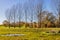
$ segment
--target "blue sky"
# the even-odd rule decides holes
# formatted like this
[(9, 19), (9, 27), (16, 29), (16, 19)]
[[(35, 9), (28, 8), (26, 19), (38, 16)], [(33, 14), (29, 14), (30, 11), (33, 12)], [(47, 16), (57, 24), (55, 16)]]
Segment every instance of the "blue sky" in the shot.
[(14, 5), (12, 4), (15, 4), (19, 2), (19, 0), (0, 0), (0, 24), (6, 19), (5, 15), (5, 11), (12, 6)]
[[(21, 4), (27, 1), (30, 1), (28, 0), (0, 0), (0, 24), (6, 19), (5, 15), (5, 11), (9, 8), (10, 8), (15, 4), (19, 3), (20, 1)], [(50, 3), (52, 1), (48, 0), (44, 0), (44, 8), (45, 6), (44, 10), (48, 10), (52, 12), (53, 11)], [(38, 1), (36, 0), (36, 2), (37, 4), (39, 0)], [(33, 3), (34, 3), (34, 2), (33, 1)]]

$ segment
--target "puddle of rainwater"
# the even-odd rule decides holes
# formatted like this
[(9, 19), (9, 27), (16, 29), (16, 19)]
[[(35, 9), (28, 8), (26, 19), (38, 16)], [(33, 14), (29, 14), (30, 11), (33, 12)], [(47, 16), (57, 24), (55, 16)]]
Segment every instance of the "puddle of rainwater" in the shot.
[(25, 34), (1, 34), (0, 36), (25, 36)]

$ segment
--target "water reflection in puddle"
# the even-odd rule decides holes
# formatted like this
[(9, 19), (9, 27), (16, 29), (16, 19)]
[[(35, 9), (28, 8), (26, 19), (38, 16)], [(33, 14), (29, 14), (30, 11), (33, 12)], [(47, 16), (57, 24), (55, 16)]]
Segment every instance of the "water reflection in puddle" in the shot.
[(0, 36), (24, 36), (26, 34), (1, 34)]

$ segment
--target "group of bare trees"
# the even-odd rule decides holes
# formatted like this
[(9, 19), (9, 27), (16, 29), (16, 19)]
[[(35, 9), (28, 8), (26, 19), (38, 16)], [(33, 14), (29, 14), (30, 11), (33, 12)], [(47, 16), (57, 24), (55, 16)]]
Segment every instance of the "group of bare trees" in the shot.
[[(57, 1), (57, 0), (53, 0), (53, 1), (51, 0), (52, 1), (52, 3), (54, 5), (56, 4), (56, 6), (53, 6), (55, 10), (56, 8), (57, 12), (53, 13), (52, 12), (46, 11), (47, 10), (43, 11), (44, 9), (43, 7), (44, 7), (44, 1), (43, 0), (38, 0), (39, 2), (37, 4), (33, 3), (34, 0), (33, 1), (31, 0), (29, 1), (29, 3), (27, 2), (21, 5), (21, 4), (13, 5), (13, 7), (10, 8), (10, 9), (6, 10), (6, 18), (7, 18), (7, 20), (5, 20), (3, 23), (5, 26), (9, 26), (9, 29), (10, 27), (14, 27), (15, 28), (15, 27), (22, 27), (22, 26), (25, 26), (25, 27), (32, 27), (33, 28), (35, 27), (35, 28), (43, 28), (46, 27), (49, 28), (49, 27), (60, 27), (60, 0)], [(29, 3), (32, 5), (29, 5)], [(55, 15), (55, 14), (57, 14)], [(57, 16), (57, 15), (59, 15)], [(34, 20), (36, 20), (34, 21)], [(58, 17), (59, 16), (59, 17)]]
[(51, 0), (52, 6), (53, 6), (53, 10), (55, 10), (54, 13), (55, 11), (54, 15), (55, 14), (57, 18), (56, 23), (59, 28), (60, 26), (60, 0)]

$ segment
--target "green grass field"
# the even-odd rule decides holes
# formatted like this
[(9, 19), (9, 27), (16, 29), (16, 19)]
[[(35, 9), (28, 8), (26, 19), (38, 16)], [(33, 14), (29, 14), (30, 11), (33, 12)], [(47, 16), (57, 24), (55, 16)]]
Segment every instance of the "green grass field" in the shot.
[[(59, 31), (60, 29), (60, 28), (41, 28), (37, 29), (39, 28), (33, 28), (35, 29), (31, 28), (27, 29), (29, 28), (22, 28), (24, 29), (20, 28), (16, 27), (17, 28), (10, 27), (12, 28), (4, 27), (1, 26), (0, 29), (0, 35), (9, 34), (26, 34), (22, 36), (0, 36), (0, 40), (60, 40), (60, 33), (57, 33), (57, 31)], [(52, 30), (56, 31), (56, 32), (56, 33), (48, 32)]]

